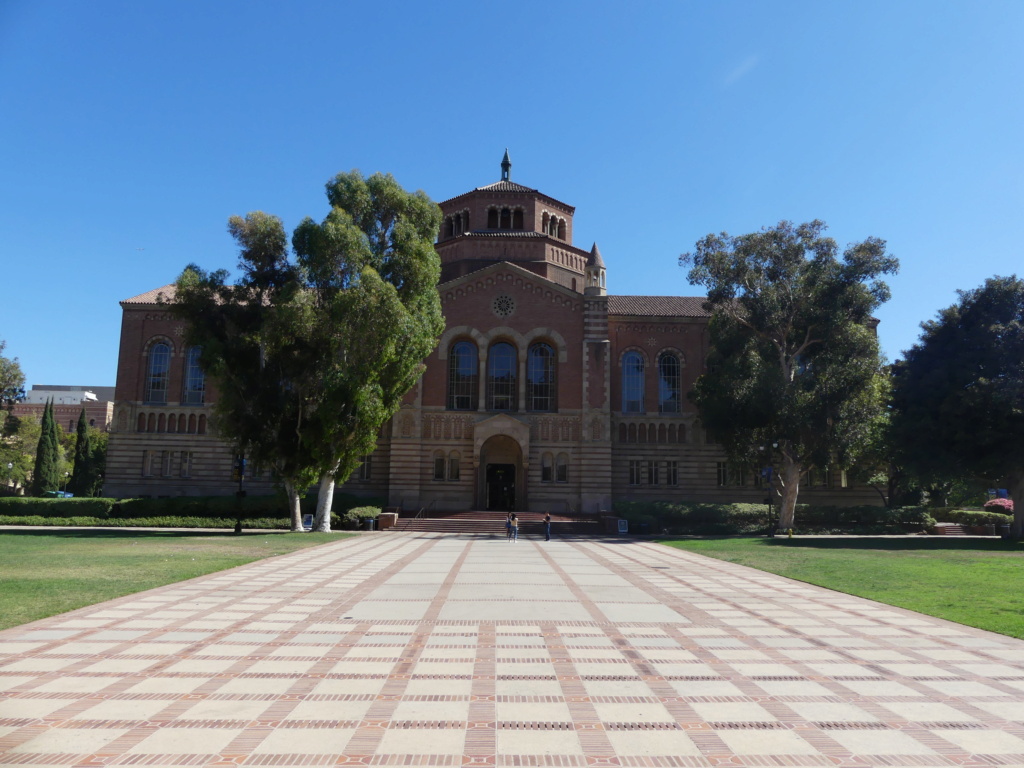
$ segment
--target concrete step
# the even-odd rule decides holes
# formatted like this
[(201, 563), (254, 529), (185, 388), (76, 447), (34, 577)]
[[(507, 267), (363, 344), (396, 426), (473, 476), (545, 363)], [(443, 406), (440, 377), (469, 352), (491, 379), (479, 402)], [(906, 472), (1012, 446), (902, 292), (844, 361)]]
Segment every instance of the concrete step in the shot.
[(962, 525), (953, 523), (937, 523), (934, 529), (937, 535), (956, 536), (965, 536), (966, 533)]
[[(506, 534), (505, 521), (507, 516), (502, 512), (474, 511), (456, 512), (433, 511), (417, 519), (413, 513), (404, 513), (393, 530), (400, 531), (484, 534), (502, 536)], [(598, 536), (602, 531), (599, 521), (593, 518), (578, 518), (552, 514), (552, 536)], [(544, 532), (544, 513), (532, 512), (517, 513), (520, 536), (542, 536)]]

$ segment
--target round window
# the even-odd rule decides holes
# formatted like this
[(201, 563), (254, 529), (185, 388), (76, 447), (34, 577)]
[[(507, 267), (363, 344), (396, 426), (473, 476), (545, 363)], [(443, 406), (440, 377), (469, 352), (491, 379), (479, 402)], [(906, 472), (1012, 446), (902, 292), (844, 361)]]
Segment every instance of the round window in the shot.
[(514, 313), (515, 307), (515, 303), (513, 299), (506, 295), (502, 295), (495, 298), (492, 303), (492, 311), (499, 317), (507, 317)]

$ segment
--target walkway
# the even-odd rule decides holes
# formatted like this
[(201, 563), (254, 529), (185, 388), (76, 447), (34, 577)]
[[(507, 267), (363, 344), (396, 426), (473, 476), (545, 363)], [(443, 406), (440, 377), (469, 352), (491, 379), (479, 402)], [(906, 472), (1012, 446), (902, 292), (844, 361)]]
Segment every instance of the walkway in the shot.
[(621, 766), (931, 766), (1024, 764), (1024, 643), (650, 543), (618, 541), (523, 541), (421, 534), (382, 534), (354, 538), (102, 604), (0, 633), (0, 766), (282, 766), (286, 765)]

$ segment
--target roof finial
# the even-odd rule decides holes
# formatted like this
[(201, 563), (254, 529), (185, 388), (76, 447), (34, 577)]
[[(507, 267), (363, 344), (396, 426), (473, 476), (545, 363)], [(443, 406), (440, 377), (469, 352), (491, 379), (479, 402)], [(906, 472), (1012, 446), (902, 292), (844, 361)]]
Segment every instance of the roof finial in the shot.
[(503, 159), (501, 163), (502, 172), (501, 179), (503, 181), (510, 181), (510, 176), (511, 162), (509, 156), (508, 150), (506, 147)]

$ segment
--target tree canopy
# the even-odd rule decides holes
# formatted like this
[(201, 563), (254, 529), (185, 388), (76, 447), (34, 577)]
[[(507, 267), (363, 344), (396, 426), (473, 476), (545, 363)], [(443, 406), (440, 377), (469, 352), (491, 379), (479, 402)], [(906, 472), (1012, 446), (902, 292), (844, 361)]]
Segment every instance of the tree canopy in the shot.
[(774, 455), (782, 500), (779, 528), (792, 527), (800, 480), (810, 469), (849, 465), (870, 435), (870, 427), (882, 404), (884, 386), (878, 375), (882, 366), (872, 312), (890, 296), (880, 276), (897, 272), (899, 262), (885, 251), (885, 242), (875, 237), (850, 245), (839, 259), (835, 241), (823, 235), (825, 223), (816, 221), (798, 225), (786, 222), (744, 236), (710, 235), (697, 242), (695, 252), (680, 256), (680, 264), (689, 267), (688, 281), (706, 287), (712, 314), (707, 368), (689, 394), (711, 439), (722, 444), (732, 460), (748, 464), (765, 462), (765, 449)]
[(290, 260), (283, 222), (260, 212), (230, 219), (229, 230), (241, 247), (241, 279), (229, 286), (225, 271), (208, 273), (191, 264), (179, 279), (175, 310), (188, 321), (188, 342), (202, 346), (202, 364), (218, 390), (215, 427), (260, 465), (273, 467), (287, 490), (297, 527), (298, 491), (319, 480), (318, 529), (328, 530), (335, 481), (344, 481), (374, 447), (380, 429), (399, 407), (402, 397), (416, 381), (443, 328), (437, 284), (441, 268), (433, 246), (442, 215), (423, 192), (406, 193), (390, 175), (376, 174), (368, 178), (355, 171), (337, 176), (326, 185), (331, 210), (320, 224), (308, 217), (296, 227), (292, 239), (295, 258)]
[[(0, 409), (9, 411), (17, 401), (24, 397), (25, 378), (17, 358), (10, 358), (0, 355)], [(6, 342), (0, 339), (0, 354), (6, 349)]]
[(1014, 535), (1024, 533), (1024, 444), (1020, 437), (1024, 432), (1024, 281), (1012, 276), (990, 278), (979, 288), (959, 292), (958, 302), (940, 312), (937, 319), (923, 323), (921, 338), (895, 367), (892, 437), (899, 460), (927, 479), (972, 476), (996, 484), (1005, 482), (1015, 504)]

